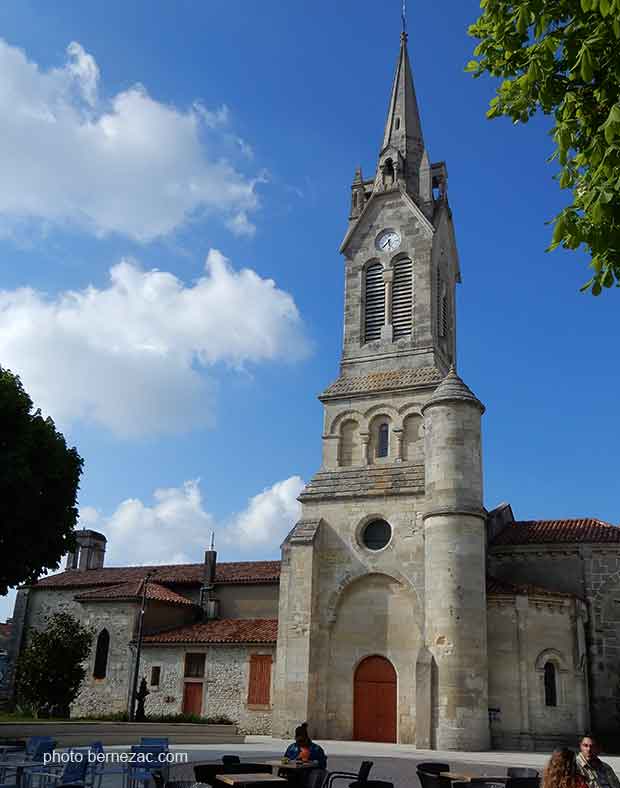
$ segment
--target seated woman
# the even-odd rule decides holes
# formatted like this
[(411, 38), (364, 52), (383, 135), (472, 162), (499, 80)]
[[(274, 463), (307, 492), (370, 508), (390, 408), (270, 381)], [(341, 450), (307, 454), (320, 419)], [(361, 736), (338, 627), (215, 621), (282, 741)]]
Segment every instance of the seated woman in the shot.
[(323, 749), (317, 744), (312, 741), (309, 736), (307, 723), (303, 723), (295, 729), (295, 742), (288, 747), (285, 753), (285, 757), (291, 760), (312, 761), (317, 762), (319, 769), (327, 769), (327, 758)]
[(574, 752), (567, 748), (554, 751), (545, 769), (542, 784), (542, 788), (587, 788), (587, 783), (579, 773), (577, 767), (576, 757)]

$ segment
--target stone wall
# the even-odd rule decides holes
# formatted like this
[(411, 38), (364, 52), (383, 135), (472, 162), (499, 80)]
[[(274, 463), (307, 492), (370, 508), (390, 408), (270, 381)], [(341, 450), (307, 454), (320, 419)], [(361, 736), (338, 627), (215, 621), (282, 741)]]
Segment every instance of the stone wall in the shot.
[(615, 544), (569, 544), (565, 545), (533, 545), (491, 548), (489, 557), (490, 571), (499, 578), (519, 583), (531, 583), (576, 594), (586, 602), (588, 613), (586, 633), (591, 711), (591, 726), (599, 733), (615, 732), (620, 722), (620, 600), (620, 548)]
[[(578, 635), (581, 613), (580, 603), (567, 597), (540, 597), (491, 595), (488, 602), (489, 703), (493, 745), (500, 748), (529, 749), (571, 742), (579, 731), (587, 730), (588, 724), (587, 683)], [(544, 667), (546, 662), (553, 662), (556, 672), (557, 706), (547, 706), (545, 701)]]
[[(36, 629), (41, 630), (45, 628), (47, 618), (54, 613), (63, 612), (71, 614), (95, 632), (92, 650), (86, 665), (86, 676), (81, 691), (71, 709), (71, 716), (99, 715), (125, 711), (127, 707), (131, 654), (129, 643), (134, 627), (136, 608), (135, 604), (124, 602), (84, 604), (75, 601), (75, 595), (80, 592), (73, 589), (40, 589), (34, 588), (30, 590), (25, 623), (25, 643), (28, 643), (28, 633)], [(106, 679), (93, 679), (96, 640), (103, 627), (109, 631), (110, 640)]]
[[(146, 713), (156, 715), (181, 713), (183, 709), (184, 661), (186, 653), (205, 653), (205, 676), (203, 682), (202, 716), (207, 717), (225, 716), (237, 724), (240, 734), (270, 734), (273, 699), (273, 685), (275, 673), (275, 647), (218, 645), (208, 647), (204, 646), (179, 645), (172, 647), (144, 647), (140, 673), (150, 682), (152, 667), (160, 666), (160, 687), (149, 686), (150, 693), (145, 704)], [(273, 658), (271, 704), (267, 707), (252, 707), (247, 704), (250, 658), (252, 654), (271, 654)]]

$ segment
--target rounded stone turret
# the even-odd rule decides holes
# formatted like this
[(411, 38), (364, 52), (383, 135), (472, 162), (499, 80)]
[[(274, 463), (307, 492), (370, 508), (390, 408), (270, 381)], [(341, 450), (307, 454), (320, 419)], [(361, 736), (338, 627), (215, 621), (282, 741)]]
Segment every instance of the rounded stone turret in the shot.
[(424, 517), (425, 539), (425, 597), (426, 643), (437, 665), (435, 691), (438, 704), (434, 734), (437, 749), (482, 750), (489, 748), (487, 635), (485, 541), (485, 512), (483, 505), (481, 447), (481, 418), (485, 407), (452, 368), (422, 408), (425, 424), (427, 506)]

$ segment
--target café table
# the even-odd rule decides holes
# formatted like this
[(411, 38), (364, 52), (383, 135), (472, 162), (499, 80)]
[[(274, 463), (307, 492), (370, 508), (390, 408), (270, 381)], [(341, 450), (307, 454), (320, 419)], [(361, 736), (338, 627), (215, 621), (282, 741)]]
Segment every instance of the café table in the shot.
[(285, 759), (274, 760), (264, 761), (265, 764), (271, 766), (274, 774), (276, 774), (280, 770), (295, 771), (303, 769), (311, 769), (318, 768), (318, 761), (302, 761)]
[(216, 779), (235, 788), (240, 788), (243, 786), (254, 786), (258, 784), (282, 784), (289, 785), (286, 779), (266, 773), (248, 773), (246, 774), (220, 774), (216, 775)]
[(6, 779), (5, 772), (11, 770), (15, 770), (15, 783), (18, 787), (22, 785), (24, 771), (29, 768), (36, 768), (40, 769), (44, 768), (44, 764), (42, 762), (29, 760), (6, 760), (4, 761), (0, 761), (0, 774), (3, 774), (2, 782), (6, 783)]

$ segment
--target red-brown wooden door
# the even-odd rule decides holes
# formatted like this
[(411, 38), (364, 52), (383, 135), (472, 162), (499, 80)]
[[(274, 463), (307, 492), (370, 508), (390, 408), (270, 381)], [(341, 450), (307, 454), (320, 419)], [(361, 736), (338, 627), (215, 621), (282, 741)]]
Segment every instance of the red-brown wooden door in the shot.
[(396, 743), (397, 729), (397, 686), (396, 673), (390, 661), (382, 657), (373, 656), (365, 659), (359, 664), (354, 677), (354, 739), (360, 741)]
[(183, 713), (190, 714), (194, 714), (200, 716), (202, 713), (203, 682), (186, 682), (184, 686), (183, 699)]

